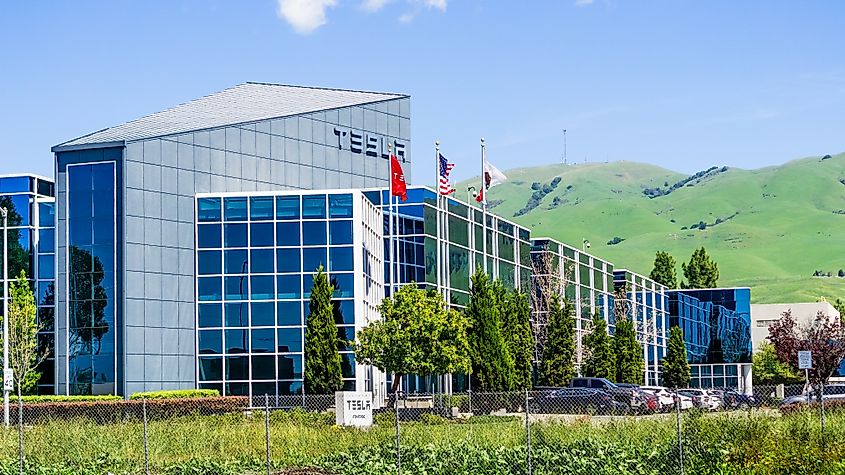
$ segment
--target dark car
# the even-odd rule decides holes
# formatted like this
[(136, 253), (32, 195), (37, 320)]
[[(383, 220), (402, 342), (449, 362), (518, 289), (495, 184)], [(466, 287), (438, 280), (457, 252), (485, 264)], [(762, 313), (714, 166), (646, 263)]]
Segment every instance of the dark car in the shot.
[(562, 388), (543, 392), (529, 401), (528, 406), (530, 412), (537, 414), (621, 414), (627, 412), (628, 406), (618, 402), (608, 393), (599, 389), (585, 388)]
[(736, 409), (745, 410), (750, 408), (759, 406), (760, 403), (755, 396), (744, 394), (731, 390), (725, 391), (723, 396), (724, 404), (726, 409)]
[(604, 378), (576, 377), (571, 380), (570, 387), (576, 388), (588, 388), (604, 390), (613, 397), (616, 401), (626, 405), (634, 412), (642, 412), (647, 407), (647, 403), (645, 399), (641, 397), (635, 389), (631, 388), (620, 387)]

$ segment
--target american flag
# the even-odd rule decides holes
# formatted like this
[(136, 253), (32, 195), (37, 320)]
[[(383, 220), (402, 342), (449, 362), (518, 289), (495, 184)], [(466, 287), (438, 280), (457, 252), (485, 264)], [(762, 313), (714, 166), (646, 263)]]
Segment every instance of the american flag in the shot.
[(455, 192), (457, 190), (452, 187), (449, 181), (449, 175), (454, 166), (454, 164), (448, 162), (446, 158), (442, 155), (439, 155), (439, 191), (441, 195), (448, 195)]

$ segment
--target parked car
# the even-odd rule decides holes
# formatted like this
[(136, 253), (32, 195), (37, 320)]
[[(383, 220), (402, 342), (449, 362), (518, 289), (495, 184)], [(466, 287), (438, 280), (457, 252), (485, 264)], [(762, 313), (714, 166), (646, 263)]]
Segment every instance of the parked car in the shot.
[(647, 406), (647, 402), (638, 392), (631, 388), (626, 388), (620, 387), (604, 378), (576, 377), (571, 380), (570, 387), (600, 389), (605, 391), (612, 396), (615, 400), (628, 406), (632, 412), (642, 412)]
[(661, 410), (661, 406), (657, 396), (649, 392), (643, 390), (639, 385), (628, 383), (615, 383), (618, 387), (631, 389), (635, 391), (640, 399), (643, 400), (644, 404), (640, 406), (640, 413), (655, 413)]
[(712, 405), (710, 397), (705, 391), (701, 389), (685, 388), (678, 391), (682, 395), (690, 397), (692, 400), (694, 407), (707, 410), (711, 410)]
[(726, 409), (733, 409), (746, 410), (750, 408), (759, 406), (760, 402), (755, 396), (751, 395), (743, 394), (733, 390), (728, 390), (724, 392), (724, 401)]
[[(805, 405), (811, 402), (817, 402), (818, 398), (814, 392), (809, 392), (805, 390), (804, 394), (786, 398), (781, 402), (780, 407), (781, 410), (794, 408), (796, 406)], [(845, 400), (845, 385), (841, 384), (833, 384), (824, 387), (823, 401), (830, 401), (835, 400), (840, 401)]]
[(710, 410), (720, 410), (725, 409), (724, 395), (724, 391), (712, 389), (704, 390), (708, 395), (710, 399)]
[[(664, 387), (652, 386), (640, 387), (644, 391), (649, 392), (657, 396), (662, 412), (668, 412), (674, 410), (675, 402), (675, 393)], [(693, 407), (692, 399), (687, 396), (679, 395), (680, 400), (681, 410), (686, 410)]]
[(615, 400), (610, 394), (600, 389), (586, 388), (563, 388), (546, 391), (528, 401), (528, 406), (530, 413), (543, 414), (625, 414), (628, 410), (628, 406)]

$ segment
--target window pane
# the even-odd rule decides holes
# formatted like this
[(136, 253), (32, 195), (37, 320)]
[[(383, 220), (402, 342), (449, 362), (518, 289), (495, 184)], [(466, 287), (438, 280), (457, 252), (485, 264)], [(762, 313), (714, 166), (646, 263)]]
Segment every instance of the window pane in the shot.
[(227, 224), (224, 226), (225, 242), (225, 247), (247, 247), (247, 224), (243, 223), (237, 224)]
[(354, 326), (343, 326), (338, 328), (338, 351), (351, 351), (354, 349), (348, 345), (348, 342), (354, 342), (355, 338), (355, 330)]
[[(275, 380), (276, 378), (275, 363), (276, 357), (272, 355), (260, 355), (256, 356), (252, 356), (252, 380)], [(273, 385), (272, 393), (275, 393), (275, 385)]]
[(298, 219), (300, 215), (299, 210), (299, 196), (280, 196), (276, 198), (276, 215), (278, 220), (294, 220)]
[(303, 196), (302, 216), (306, 219), (311, 218), (326, 218), (326, 195), (315, 195), (313, 196)]
[(224, 277), (225, 293), (225, 300), (246, 300), (248, 293), (248, 280), (246, 276)]
[(326, 245), (326, 222), (322, 221), (314, 221), (310, 222), (302, 222), (303, 230), (303, 245)]
[(275, 312), (275, 302), (257, 302), (251, 304), (251, 326), (255, 327), (260, 326), (274, 326), (276, 321)]
[(248, 330), (234, 329), (226, 329), (225, 333), (226, 353), (245, 353), (249, 351), (248, 334)]
[(255, 223), (250, 225), (250, 242), (252, 247), (272, 247), (274, 244), (273, 223)]
[(245, 221), (247, 218), (247, 202), (246, 197), (229, 197), (224, 199), (225, 215), (225, 221)]
[(53, 203), (39, 203), (39, 227), (55, 227), (55, 208)]
[(199, 330), (199, 354), (218, 354), (222, 353), (222, 330)]
[(352, 221), (348, 220), (342, 220), (340, 221), (332, 221), (329, 223), (330, 229), (330, 244), (353, 244), (352, 227)]
[(329, 251), (329, 271), (353, 271), (353, 247), (346, 247), (338, 248), (332, 247)]
[(222, 357), (199, 357), (199, 365), (200, 381), (215, 381), (222, 380), (222, 370), (223, 364)]
[(38, 278), (43, 279), (48, 279), (54, 277), (54, 254), (49, 254), (47, 255), (38, 255)]
[(309, 274), (314, 273), (321, 265), (325, 270), (327, 262), (327, 252), (326, 248), (305, 248), (302, 250), (303, 254), (303, 266), (302, 268), (304, 273)]
[(294, 325), (302, 325), (301, 316), (301, 306), (300, 301), (280, 301), (277, 304), (278, 315), (277, 313), (277, 323), (279, 326)]
[(274, 277), (271, 275), (260, 275), (258, 276), (251, 276), (250, 280), (251, 294), (252, 299), (257, 300), (273, 299), (275, 291), (274, 286)]
[(198, 304), (198, 323), (199, 327), (222, 327), (222, 309), (220, 304)]
[(38, 231), (39, 243), (39, 247), (42, 252), (52, 252), (55, 248), (55, 229), (41, 229)]
[(225, 306), (225, 325), (228, 327), (244, 327), (248, 326), (248, 303), (227, 303)]
[(303, 383), (300, 381), (279, 381), (278, 384), (278, 391), (279, 395), (297, 395), (302, 394), (303, 388)]
[(348, 354), (341, 354), (341, 364), (342, 374), (343, 378), (355, 378), (355, 359), (354, 354), (346, 353)]
[(198, 280), (198, 295), (200, 301), (218, 300), (222, 300), (222, 286), (221, 288), (222, 281), (220, 277), (200, 277)]
[(277, 297), (280, 299), (295, 299), (301, 297), (301, 283), (299, 275), (281, 275), (277, 277)]
[(257, 397), (261, 397), (265, 395), (276, 395), (276, 382), (256, 382), (251, 384), (253, 398)]
[(222, 274), (222, 255), (221, 251), (215, 251), (198, 251), (198, 273), (201, 275), (205, 275)]
[(300, 272), (301, 268), (300, 263), (300, 249), (296, 248), (288, 248), (284, 249), (276, 249), (277, 257), (277, 272), (281, 273), (286, 272)]
[(275, 330), (271, 328), (267, 328), (265, 329), (255, 329), (251, 330), (252, 340), (251, 345), (251, 351), (254, 353), (272, 353), (275, 345)]
[(217, 224), (201, 224), (197, 226), (198, 232), (198, 248), (218, 248), (222, 247), (221, 230), (221, 225)]
[(334, 315), (336, 324), (354, 324), (354, 300), (336, 300), (333, 302), (335, 305), (335, 310)]
[(347, 218), (352, 218), (352, 194), (340, 194), (338, 195), (330, 195), (329, 200), (329, 207), (330, 217)]
[(269, 220), (273, 220), (273, 197), (250, 197), (250, 216), (252, 221)]
[(281, 222), (277, 224), (276, 232), (277, 230), (276, 241), (278, 246), (298, 246), (300, 243), (300, 222)]
[(250, 265), (252, 273), (274, 273), (274, 249), (258, 249), (250, 251)]
[(225, 386), (225, 395), (230, 396), (249, 396), (249, 387), (248, 383), (227, 383)]
[(349, 273), (339, 274), (331, 273), (331, 283), (334, 285), (335, 289), (333, 296), (335, 298), (354, 297), (354, 279), (353, 274)]
[[(310, 299), (311, 291), (313, 287), (314, 283), (314, 279), (313, 274), (304, 274), (302, 278), (303, 286), (303, 298)], [(306, 304), (307, 306), (307, 301)]]
[(225, 274), (243, 274), (247, 273), (247, 250), (226, 250), (224, 254), (225, 262)]
[(248, 358), (243, 356), (237, 356), (235, 357), (226, 357), (226, 379), (231, 380), (249, 380), (248, 369)]
[(302, 333), (300, 328), (281, 328), (277, 330), (278, 332), (278, 352), (284, 353), (289, 352), (302, 352)]
[(303, 377), (302, 370), (302, 355), (280, 355), (278, 358), (278, 379), (300, 379)]
[(221, 198), (199, 198), (197, 201), (197, 218), (198, 222), (221, 221)]

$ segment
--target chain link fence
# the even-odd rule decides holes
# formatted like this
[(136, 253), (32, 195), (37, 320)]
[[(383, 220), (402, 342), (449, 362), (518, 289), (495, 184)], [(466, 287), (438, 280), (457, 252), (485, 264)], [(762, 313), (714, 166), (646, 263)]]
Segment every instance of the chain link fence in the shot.
[[(469, 392), (457, 394), (396, 394), (375, 403), (373, 428), (367, 429), (337, 428), (335, 424), (335, 395), (315, 395), (121, 400), (101, 402), (13, 403), (10, 430), (5, 430), (2, 447), (18, 449), (13, 461), (0, 468), (0, 473), (47, 473), (38, 468), (55, 462), (67, 471), (56, 470), (52, 473), (175, 474), (179, 473), (274, 474), (290, 467), (319, 466), (321, 471), (295, 473), (361, 473), (350, 468), (357, 464), (373, 468), (366, 473), (474, 473), (482, 464), (495, 464), (497, 468), (484, 473), (533, 474), (580, 473), (589, 475), (611, 473), (686, 474), (686, 453), (702, 450), (688, 422), (711, 413), (778, 417), (778, 394), (794, 394), (795, 388), (759, 388), (755, 395), (744, 395), (728, 390), (687, 389), (676, 391), (630, 387), (611, 390), (587, 388), (545, 388), (516, 392)], [(812, 409), (814, 399), (799, 394), (783, 403)], [(596, 457), (599, 452), (609, 459), (615, 470)], [(198, 470), (192, 463), (199, 457), (205, 460)], [(449, 460), (430, 460), (439, 452)], [(86, 472), (88, 464), (100, 467)]]

